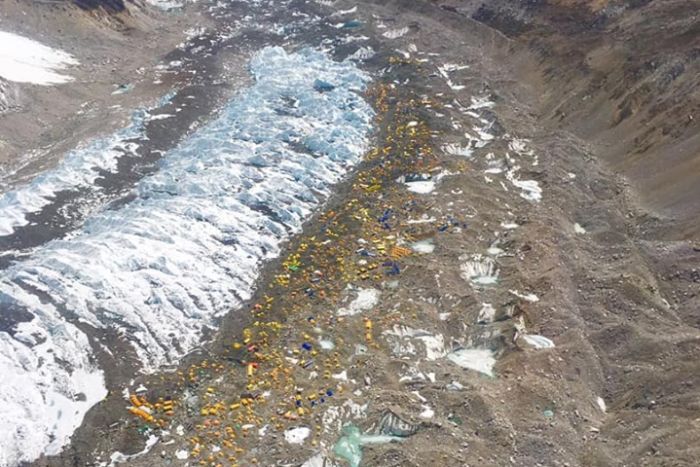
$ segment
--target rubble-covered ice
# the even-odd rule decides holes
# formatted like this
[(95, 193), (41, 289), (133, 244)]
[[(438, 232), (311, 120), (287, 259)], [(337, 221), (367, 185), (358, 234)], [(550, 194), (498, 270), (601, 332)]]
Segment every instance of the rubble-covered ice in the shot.
[(455, 156), (459, 156), (469, 158), (472, 156), (473, 150), (468, 146), (462, 146), (458, 144), (447, 144), (442, 146), (442, 150), (447, 154)]
[(539, 202), (542, 197), (542, 190), (537, 181), (533, 180), (523, 180), (519, 179), (517, 173), (520, 167), (515, 167), (507, 172), (506, 177), (511, 183), (512, 185), (521, 190), (520, 196), (528, 201)]
[(350, 316), (358, 314), (371, 309), (378, 304), (381, 292), (379, 290), (371, 288), (357, 290), (357, 295), (355, 299), (349, 303), (347, 307), (340, 308), (337, 312), (339, 316)]
[(475, 285), (491, 285), (497, 283), (499, 274), (499, 271), (496, 263), (492, 258), (479, 254), (475, 254), (470, 257), (460, 258), (464, 261), (460, 268), (462, 278), (469, 281)]
[(347, 59), (358, 61), (363, 61), (372, 58), (375, 54), (374, 50), (370, 46), (366, 47), (360, 47), (352, 54)]
[(386, 31), (382, 34), (385, 37), (389, 39), (395, 39), (399, 38), (403, 36), (409, 32), (409, 28), (407, 27), (401, 27), (403, 28), (399, 28)]
[(382, 334), (387, 336), (394, 355), (399, 356), (411, 355), (416, 353), (416, 349), (410, 340), (417, 340), (422, 342), (425, 352), (425, 358), (428, 360), (435, 360), (444, 356), (446, 352), (444, 346), (444, 336), (440, 334), (433, 334), (427, 331), (420, 329), (414, 329), (404, 325), (395, 324), (392, 329), (384, 331)]
[(473, 370), (485, 374), (489, 376), (493, 376), (493, 367), (496, 362), (493, 352), (488, 349), (459, 349), (448, 354), (446, 358), (462, 368)]
[[(23, 322), (8, 325), (0, 334), (0, 371), (6, 377), (0, 388), (0, 403), (7, 415), (0, 431), (1, 465), (33, 460), (43, 451), (58, 453), (87, 410), (106, 394), (101, 371), (92, 363), (88, 338), (65, 319), (81, 322), (81, 327), (112, 328), (128, 338), (147, 370), (175, 360), (201, 343), (203, 330), (216, 326), (218, 318), (250, 296), (261, 262), (278, 254), (281, 242), (300, 229), (304, 221), (329, 195), (332, 188), (360, 158), (366, 149), (374, 111), (359, 94), (370, 78), (349, 61), (335, 63), (324, 53), (309, 48), (291, 54), (276, 46), (261, 50), (250, 63), (256, 83), (233, 98), (222, 110), (217, 118), (165, 155), (159, 170), (136, 185), (134, 199), (121, 207), (96, 213), (71, 237), (45, 244), (27, 258), (9, 267), (0, 280), (0, 308), (14, 309)], [(312, 86), (317, 78), (334, 85), (333, 91), (317, 92)]]
[(477, 324), (487, 324), (492, 322), (495, 320), (496, 312), (495, 308), (489, 303), (483, 303), (478, 315), (477, 320)]
[(333, 451), (336, 456), (345, 460), (350, 467), (359, 467), (362, 462), (362, 447), (366, 445), (377, 444), (381, 444), (393, 442), (401, 442), (405, 438), (398, 436), (384, 435), (362, 434), (358, 427), (352, 425), (348, 425), (342, 428), (342, 435), (335, 445)]

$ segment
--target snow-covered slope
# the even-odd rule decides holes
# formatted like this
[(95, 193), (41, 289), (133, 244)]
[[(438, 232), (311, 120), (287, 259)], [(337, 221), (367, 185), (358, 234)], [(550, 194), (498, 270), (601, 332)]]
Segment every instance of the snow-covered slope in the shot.
[(59, 50), (51, 48), (31, 39), (12, 33), (0, 31), (0, 77), (10, 81), (42, 85), (61, 84), (73, 79), (69, 76), (58, 72), (70, 65), (75, 65), (79, 64), (71, 55)]

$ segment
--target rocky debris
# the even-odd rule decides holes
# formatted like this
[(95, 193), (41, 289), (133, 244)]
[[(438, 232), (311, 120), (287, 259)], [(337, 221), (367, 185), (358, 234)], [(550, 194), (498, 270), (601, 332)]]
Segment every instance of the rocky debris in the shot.
[(18, 88), (11, 83), (1, 78), (0, 79), (0, 114), (10, 111), (20, 105), (19, 94)]
[[(433, 91), (432, 86), (452, 88), (457, 81), (431, 76), (432, 63), (389, 54), (383, 65), (388, 67), (369, 94), (378, 113), (379, 138), (345, 194), (317, 219), (295, 243), (250, 310), (252, 322), (221, 356), (208, 358), (166, 379), (180, 391), (187, 391), (186, 404), (175, 402), (170, 415), (157, 408), (153, 413), (141, 413), (132, 399), (130, 428), (144, 427), (144, 437), (180, 426), (186, 427), (181, 439), (163, 450), (167, 459), (177, 458), (184, 448), (189, 458), (208, 465), (223, 462), (242, 465), (305, 461), (319, 455), (356, 465), (377, 455), (392, 457), (392, 442), (407, 439), (406, 446), (422, 446), (425, 436), (437, 436), (444, 440), (441, 450), (447, 458), (460, 459), (459, 449), (445, 438), (452, 431), (474, 427), (439, 397), (442, 392), (489, 386), (498, 375), (497, 360), (517, 351), (516, 332), (525, 333), (528, 325), (519, 313), (499, 311), (504, 308), (518, 309), (527, 300), (512, 296), (514, 273), (509, 240), (526, 224), (501, 207), (509, 203), (538, 203), (501, 187), (508, 181), (506, 173), (490, 174), (503, 182), (490, 191), (480, 172), (489, 168), (489, 154), (498, 148), (514, 148), (508, 157), (528, 166), (538, 160), (525, 140), (512, 139), (506, 132), (494, 129), (495, 113), (486, 110), (493, 105), (487, 97), (478, 94), (470, 107), (452, 108), (452, 98)], [(474, 150), (474, 163), (467, 164), (462, 154), (443, 153), (440, 129), (444, 117), (473, 130), (467, 137)], [(479, 209), (469, 196), (446, 196), (459, 188), (475, 194), (486, 189), (493, 200)], [(481, 300), (496, 303), (498, 320), (486, 319), (477, 324)], [(504, 249), (492, 249), (493, 240), (479, 240), (487, 232), (473, 222), (482, 217)], [(539, 335), (531, 346), (525, 351), (546, 352), (552, 341)], [(405, 181), (433, 181), (432, 190), (412, 191)], [(413, 86), (394, 86), (398, 80), (411, 80)], [(153, 397), (165, 397), (149, 382)], [(409, 248), (420, 241), (434, 248)], [(454, 255), (455, 251), (474, 251), (470, 256)]]
[(683, 168), (697, 165), (700, 98), (692, 91), (700, 86), (700, 69), (697, 58), (700, 20), (697, 15), (683, 13), (697, 10), (695, 2), (687, 0), (658, 2), (630, 0), (613, 1), (533, 2), (503, 1), (484, 2), (459, 1), (459, 12), (501, 32), (523, 45), (541, 61), (543, 67), (528, 78), (541, 90), (543, 113), (563, 127), (584, 138), (588, 144), (597, 144), (597, 154), (626, 175), (647, 208), (682, 221), (677, 231), (665, 233), (673, 238), (682, 238), (700, 233), (696, 220), (700, 212), (700, 188), (695, 173)]
[[(654, 238), (654, 221), (645, 220), (626, 186), (595, 157), (594, 147), (556, 126), (539, 104), (551, 94), (521, 87), (521, 81), (536, 80), (502, 57), (513, 57), (514, 42), (467, 18), (464, 2), (439, 5), (405, 0), (363, 4), (362, 12), (333, 21), (339, 31), (371, 35), (374, 55), (364, 58), (378, 79), (370, 94), (377, 112), (378, 139), (350, 183), (289, 247), (285, 258), (270, 267), (258, 294), (236, 326), (224, 326), (219, 345), (184, 363), (177, 371), (144, 377), (146, 392), (126, 387), (113, 431), (71, 453), (79, 459), (109, 459), (115, 445), (127, 444), (140, 456), (129, 458), (130, 464), (271, 465), (335, 466), (340, 465), (694, 465), (700, 433), (695, 424), (699, 366), (694, 265), (698, 254), (688, 244)], [(528, 34), (531, 15), (521, 14), (510, 27), (514, 38)], [(154, 435), (162, 440), (147, 453), (139, 450)], [(512, 21), (482, 10), (481, 21)], [(407, 184), (431, 182), (429, 190), (410, 190)], [(324, 7), (347, 9), (354, 5), (318, 1)], [(596, 31), (602, 24), (583, 24)]]

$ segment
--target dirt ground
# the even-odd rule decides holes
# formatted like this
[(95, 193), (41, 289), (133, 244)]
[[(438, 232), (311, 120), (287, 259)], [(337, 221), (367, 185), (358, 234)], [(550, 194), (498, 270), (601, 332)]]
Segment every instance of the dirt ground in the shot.
[(338, 2), (331, 5), (299, 5), (327, 15), (361, 4), (357, 12), (336, 21), (357, 19), (377, 54), (364, 65), (377, 77), (367, 96), (378, 112), (375, 145), (350, 180), (289, 246), (283, 259), (267, 266), (254, 301), (241, 312), (230, 314), (213, 343), (172, 372), (139, 377), (131, 385), (115, 385), (106, 401), (92, 411), (62, 456), (38, 461), (35, 465), (166, 465), (350, 466), (339, 447), (355, 440), (342, 426), (356, 426), (366, 442), (361, 450), (363, 466), (491, 465), (538, 466), (692, 466), (700, 456), (700, 343), (698, 239), (668, 235), (676, 227), (688, 223), (651, 212), (637, 186), (612, 169), (605, 144), (551, 118), (551, 102), (542, 90), (548, 71), (530, 45), (460, 13), (458, 6), (424, 2)]

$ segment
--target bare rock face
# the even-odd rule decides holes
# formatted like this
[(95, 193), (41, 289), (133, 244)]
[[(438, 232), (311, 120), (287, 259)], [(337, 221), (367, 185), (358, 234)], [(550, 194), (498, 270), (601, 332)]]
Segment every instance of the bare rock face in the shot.
[(123, 11), (127, 8), (126, 4), (124, 0), (73, 0), (73, 3), (82, 9), (87, 10), (91, 10), (101, 8), (110, 13), (117, 13)]

